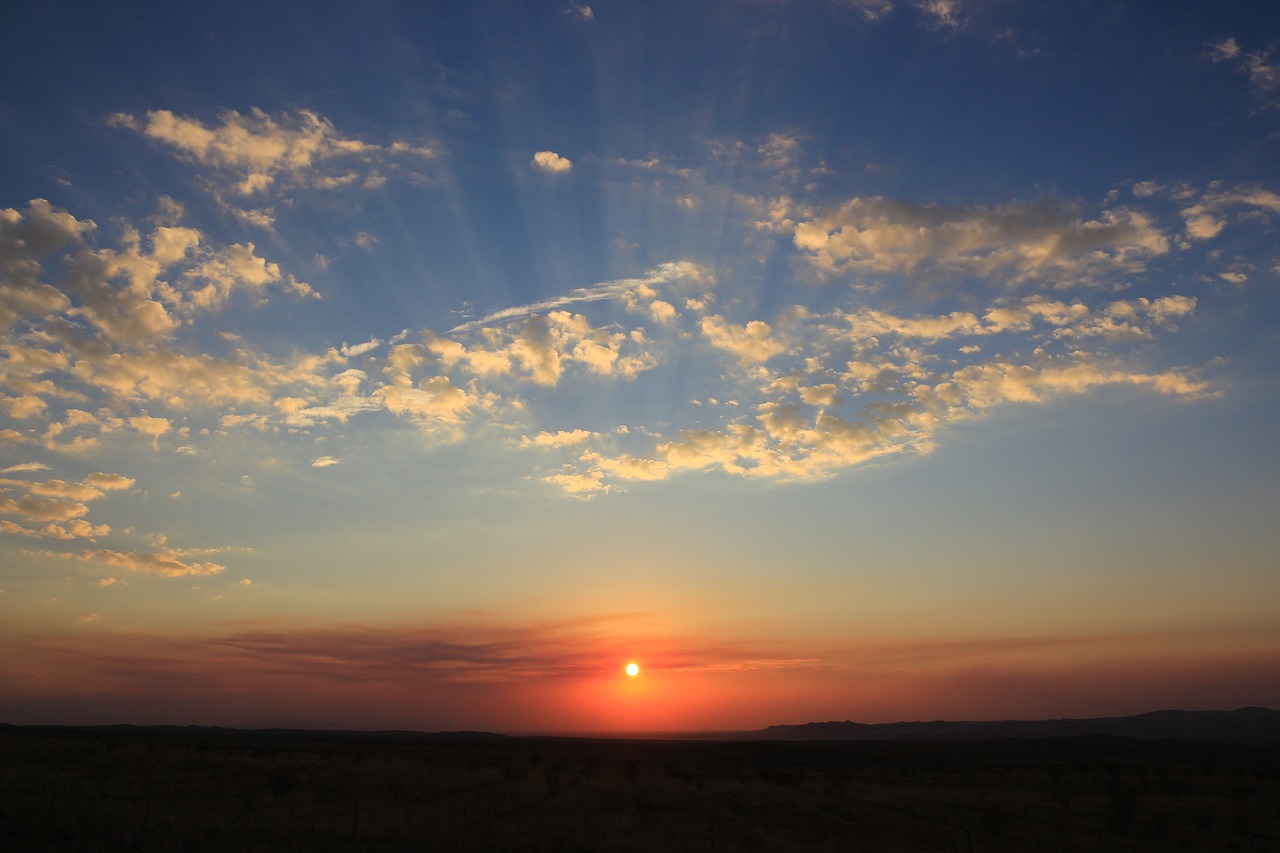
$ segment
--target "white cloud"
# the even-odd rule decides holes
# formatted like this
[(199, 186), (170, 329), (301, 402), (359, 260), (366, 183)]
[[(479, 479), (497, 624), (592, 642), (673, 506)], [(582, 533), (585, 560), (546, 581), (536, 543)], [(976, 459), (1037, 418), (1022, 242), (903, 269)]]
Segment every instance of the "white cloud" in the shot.
[[(750, 413), (713, 426), (676, 428), (670, 436), (655, 435), (649, 453), (619, 448), (601, 434), (577, 436), (588, 448), (572, 463), (545, 479), (580, 496), (607, 494), (622, 483), (665, 479), (682, 471), (711, 470), (751, 478), (812, 479), (886, 456), (929, 452), (949, 424), (985, 416), (1005, 405), (1038, 405), (1108, 386), (1141, 388), (1152, 393), (1191, 397), (1212, 393), (1209, 383), (1188, 369), (1144, 370), (1127, 366), (1118, 354), (1124, 341), (1149, 340), (1196, 310), (1197, 299), (1183, 295), (1106, 300), (1094, 304), (1035, 295), (1016, 300), (1001, 296), (984, 310), (902, 316), (872, 309), (814, 314), (797, 306), (788, 312), (785, 342), (764, 321), (732, 322), (720, 314), (703, 317), (700, 324), (708, 342), (748, 369), (740, 377)], [(1116, 349), (1116, 356), (1082, 351), (1074, 341), (1086, 338)], [(992, 338), (990, 350), (967, 342)], [(1010, 349), (1027, 351), (1024, 356), (1010, 356)], [(553, 444), (549, 433), (539, 444)]]
[(255, 107), (246, 115), (231, 110), (220, 114), (216, 123), (209, 124), (165, 110), (148, 111), (144, 117), (116, 113), (108, 119), (113, 126), (130, 129), (176, 150), (181, 156), (228, 178), (232, 191), (239, 196), (255, 196), (284, 184), (324, 190), (356, 185), (362, 173), (351, 171), (352, 165), (368, 171), (376, 164), (388, 163), (404, 156), (428, 158), (436, 156), (432, 147), (397, 141), (385, 146), (343, 136), (328, 119), (306, 109), (272, 116)]
[(170, 578), (189, 576), (211, 576), (223, 572), (226, 567), (212, 562), (188, 561), (190, 552), (171, 548), (163, 548), (154, 552), (144, 552), (133, 550), (92, 549), (76, 553), (66, 552), (42, 552), (40, 556), (45, 556), (89, 562), (100, 562), (112, 567), (147, 574), (153, 574)]
[(1186, 222), (1186, 233), (1189, 239), (1206, 240), (1217, 236), (1229, 223), (1229, 212), (1239, 208), (1249, 208), (1274, 214), (1280, 213), (1280, 193), (1258, 184), (1229, 187), (1213, 184), (1201, 193), (1188, 188), (1179, 194), (1180, 200), (1191, 201), (1180, 211)]
[(626, 301), (640, 301), (638, 295), (645, 287), (652, 288), (675, 283), (690, 283), (705, 284), (711, 280), (710, 273), (699, 265), (686, 261), (670, 261), (659, 265), (637, 278), (621, 279), (597, 283), (588, 287), (574, 289), (562, 296), (524, 305), (515, 306), (490, 313), (480, 319), (461, 324), (450, 330), (450, 334), (467, 331), (491, 324), (565, 307), (576, 304), (615, 299)]
[(701, 319), (701, 330), (711, 344), (717, 348), (733, 353), (744, 365), (764, 362), (786, 351), (786, 345), (773, 336), (773, 331), (769, 324), (759, 320), (752, 320), (741, 326), (729, 323), (721, 315), (711, 315)]
[(602, 475), (599, 471), (589, 471), (561, 473), (545, 476), (543, 481), (557, 486), (567, 493), (578, 497), (587, 498), (591, 497), (598, 493), (606, 494), (611, 490), (610, 486), (603, 484)]
[(757, 147), (757, 152), (766, 168), (775, 173), (794, 175), (801, 152), (801, 143), (799, 135), (794, 133), (780, 133), (772, 133), (766, 140)]
[(42, 463), (32, 462), (22, 463), (0, 469), (0, 474), (17, 473), (31, 472), (45, 470), (49, 470), (49, 466)]
[[(986, 415), (1003, 405), (1042, 403), (1109, 385), (1184, 396), (1210, 393), (1195, 371), (1127, 364), (1126, 342), (1149, 342), (1196, 310), (1191, 295), (1115, 295), (1171, 248), (1165, 232), (1144, 211), (1116, 206), (1087, 215), (1065, 204), (1012, 202), (1001, 207), (921, 205), (875, 197), (856, 198), (826, 210), (809, 210), (784, 197), (747, 207), (767, 225), (751, 233), (763, 241), (789, 235), (800, 259), (827, 277), (848, 277), (851, 290), (766, 313), (736, 285), (755, 273), (726, 264), (735, 286), (720, 293), (712, 271), (687, 260), (661, 264), (634, 278), (610, 280), (491, 312), (442, 334), (401, 332), (272, 358), (229, 329), (198, 327), (245, 295), (299, 284), (249, 242), (222, 246), (170, 217), (145, 233), (127, 225), (115, 246), (95, 246), (97, 227), (37, 201), (0, 217), (0, 263), (5, 264), (6, 370), (0, 379), (4, 416), (22, 427), (2, 434), (6, 440), (84, 453), (98, 442), (173, 442), (182, 468), (217, 455), (204, 441), (252, 431), (266, 441), (304, 435), (313, 438), (360, 415), (402, 422), (449, 442), (488, 435), (530, 451), (535, 477), (580, 497), (601, 495), (697, 469), (761, 478), (812, 478), (887, 455), (926, 452), (949, 424)], [(133, 489), (133, 479), (102, 473), (1, 488), (6, 531), (61, 539), (107, 537), (111, 528), (86, 521), (87, 504), (110, 490)], [(681, 399), (734, 400), (733, 405), (700, 405), (696, 416), (666, 405), (622, 431), (579, 419), (583, 400), (598, 389), (619, 400), (620, 382), (636, 382), (638, 401), (673, 379), (712, 386), (681, 388)], [(1280, 212), (1280, 198), (1264, 187), (1173, 189), (1136, 184), (1133, 198), (1173, 198), (1181, 209), (1230, 224), (1238, 212)], [(212, 565), (173, 549), (139, 552), (110, 541), (80, 557), (172, 576), (213, 572)], [(778, 174), (797, 168), (799, 137), (781, 132), (766, 138), (753, 153)], [(933, 283), (968, 278), (962, 298), (941, 299), (931, 288), (880, 288), (880, 275)], [(300, 180), (282, 153), (261, 159), (274, 184)], [(711, 361), (710, 369), (682, 374), (691, 354)], [(221, 163), (193, 142), (188, 157)], [(341, 463), (336, 456), (309, 459), (316, 469)], [(383, 346), (384, 356), (350, 365)]]
[(382, 339), (375, 337), (368, 341), (360, 344), (353, 345), (349, 345), (344, 342), (339, 351), (345, 358), (354, 358), (372, 351), (385, 343)]
[(1234, 37), (1225, 37), (1216, 42), (1211, 43), (1207, 45), (1207, 57), (1214, 62), (1228, 61), (1238, 58), (1241, 53), (1241, 48)]
[[(261, 292), (266, 285), (279, 283), (300, 295), (314, 295), (309, 286), (281, 273), (278, 265), (258, 256), (252, 243), (218, 247), (206, 244), (196, 229), (160, 225), (145, 237), (130, 226), (125, 228), (119, 248), (93, 249), (84, 239), (97, 228), (91, 221), (81, 221), (37, 198), (23, 211), (10, 209), (0, 212), (0, 270), (5, 275), (0, 288), (0, 332), (24, 322), (39, 324), (58, 314), (73, 322), (87, 320), (101, 336), (122, 344), (134, 344), (170, 338), (193, 314), (221, 309), (234, 290)], [(63, 265), (53, 267), (60, 277), (56, 286), (45, 281), (44, 257), (63, 247), (73, 250)]]
[(128, 425), (142, 435), (151, 437), (153, 441), (153, 447), (158, 447), (159, 437), (169, 432), (172, 428), (172, 423), (169, 419), (143, 414), (127, 418)]
[(106, 491), (122, 490), (131, 488), (137, 483), (135, 479), (116, 474), (95, 472), (90, 474), (85, 478), (85, 482), (99, 489)]
[(935, 25), (956, 29), (960, 28), (963, 24), (960, 0), (919, 0), (917, 6), (924, 14), (930, 18)]
[(569, 159), (549, 150), (535, 152), (531, 163), (532, 167), (537, 170), (550, 173), (562, 173), (571, 170), (573, 164)]
[(1205, 57), (1214, 63), (1231, 62), (1241, 71), (1247, 75), (1256, 96), (1266, 105), (1272, 107), (1280, 107), (1280, 59), (1276, 55), (1274, 47), (1253, 51), (1245, 51), (1234, 36), (1222, 38), (1206, 45)]
[(794, 242), (816, 268), (828, 274), (887, 273), (906, 275), (922, 282), (970, 276), (997, 277), (1016, 284), (1034, 280), (1052, 284), (1087, 284), (1102, 276), (1143, 271), (1149, 259), (1169, 252), (1169, 241), (1147, 213), (1123, 208), (1104, 210), (1095, 219), (1085, 219), (1069, 208), (1052, 203), (1010, 204), (997, 208), (926, 205), (872, 197), (856, 198), (831, 211), (798, 223), (794, 229)]
[(868, 20), (878, 20), (893, 10), (894, 6), (892, 0), (838, 0), (839, 5), (857, 10)]
[(553, 432), (541, 431), (533, 437), (523, 436), (520, 442), (522, 446), (555, 447), (568, 447), (581, 445), (600, 434), (581, 429)]

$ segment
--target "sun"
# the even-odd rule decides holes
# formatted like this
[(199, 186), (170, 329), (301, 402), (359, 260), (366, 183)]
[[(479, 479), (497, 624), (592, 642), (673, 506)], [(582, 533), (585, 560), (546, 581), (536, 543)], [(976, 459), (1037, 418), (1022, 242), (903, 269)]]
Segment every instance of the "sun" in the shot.
[(628, 676), (634, 677), (638, 675), (640, 669), (637, 663), (632, 662), (626, 665), (625, 670)]

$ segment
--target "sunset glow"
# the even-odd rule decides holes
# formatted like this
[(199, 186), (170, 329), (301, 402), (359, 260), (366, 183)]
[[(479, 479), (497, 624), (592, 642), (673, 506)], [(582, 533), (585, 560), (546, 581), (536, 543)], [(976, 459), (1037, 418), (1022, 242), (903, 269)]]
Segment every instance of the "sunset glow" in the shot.
[(1280, 705), (1280, 452), (1280, 3), (1194, 2), (1103, 4), (891, 0), (423, 3), (378, 0), (355, 11), (233, 1), (205, 7), (15, 2), (0, 34), (0, 723), (332, 724), (350, 727), (584, 732), (754, 728), (805, 721), (1107, 716), (1161, 709)]

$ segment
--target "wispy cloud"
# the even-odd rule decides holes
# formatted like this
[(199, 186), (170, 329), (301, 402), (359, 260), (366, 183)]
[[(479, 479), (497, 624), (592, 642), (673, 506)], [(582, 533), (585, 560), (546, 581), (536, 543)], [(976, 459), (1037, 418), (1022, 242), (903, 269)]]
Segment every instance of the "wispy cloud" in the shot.
[(33, 472), (36, 471), (49, 470), (49, 466), (42, 463), (32, 462), (22, 463), (0, 469), (0, 474)]
[(1204, 56), (1214, 63), (1231, 63), (1247, 76), (1254, 94), (1263, 105), (1273, 108), (1280, 107), (1280, 58), (1273, 47), (1250, 51), (1243, 48), (1234, 36), (1227, 36), (1207, 44)]
[(326, 190), (379, 182), (373, 167), (402, 157), (433, 158), (438, 152), (431, 146), (398, 140), (383, 145), (342, 135), (329, 120), (307, 109), (272, 116), (255, 107), (245, 115), (231, 109), (220, 114), (216, 122), (210, 124), (163, 109), (149, 111), (142, 117), (117, 112), (108, 118), (111, 125), (131, 130), (175, 150), (179, 155), (232, 180), (231, 189), (240, 196), (253, 196), (284, 184)]
[(609, 300), (622, 299), (637, 293), (643, 288), (663, 285), (682, 280), (698, 283), (705, 283), (709, 281), (708, 271), (694, 263), (686, 261), (671, 261), (659, 265), (637, 278), (621, 279), (594, 284), (588, 287), (576, 288), (563, 295), (532, 303), (498, 310), (479, 319), (456, 326), (449, 330), (450, 334), (464, 332), (492, 324), (568, 307), (575, 304)]

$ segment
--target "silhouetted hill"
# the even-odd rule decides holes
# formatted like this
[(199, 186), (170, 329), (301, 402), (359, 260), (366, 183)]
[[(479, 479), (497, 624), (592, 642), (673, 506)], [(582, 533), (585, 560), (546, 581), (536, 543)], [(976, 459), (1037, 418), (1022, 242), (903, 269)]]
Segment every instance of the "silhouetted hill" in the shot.
[(1247, 707), (1231, 711), (1199, 711), (1161, 710), (1134, 716), (1081, 719), (979, 721), (923, 721), (868, 724), (845, 721), (814, 722), (796, 725), (777, 725), (745, 735), (753, 739), (770, 740), (946, 740), (1009, 738), (1043, 738), (1100, 735), (1145, 739), (1200, 740), (1236, 743), (1280, 743), (1280, 711), (1256, 707)]
[(457, 741), (507, 739), (507, 735), (490, 732), (462, 730), (458, 731), (428, 732), (405, 730), (378, 730), (320, 729), (265, 726), (260, 728), (209, 726), (147, 725), (119, 724), (96, 726), (27, 725), (17, 726), (0, 722), (0, 730), (38, 732), (144, 734), (150, 733), (232, 737), (246, 735), (266, 736), (280, 738), (338, 739), (365, 740), (398, 740)]

